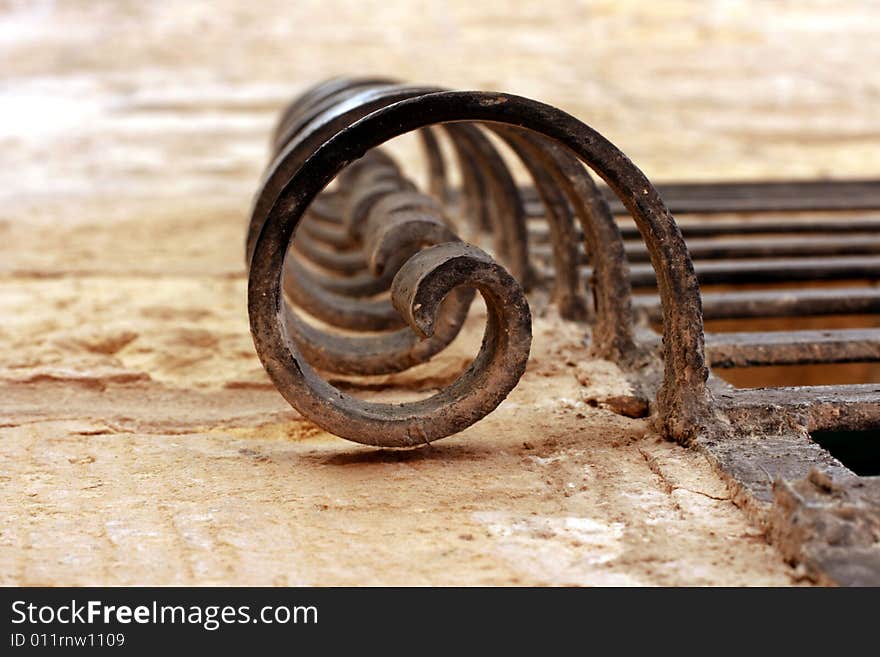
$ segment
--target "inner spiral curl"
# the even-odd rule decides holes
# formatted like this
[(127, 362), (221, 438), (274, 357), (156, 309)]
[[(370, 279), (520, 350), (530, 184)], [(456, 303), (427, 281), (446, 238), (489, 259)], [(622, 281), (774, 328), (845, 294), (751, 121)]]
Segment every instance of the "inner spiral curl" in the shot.
[[(424, 362), (449, 345), (462, 328), (476, 291), (481, 292), (487, 307), (486, 329), (480, 351), (469, 367), (449, 387), (422, 401), (399, 404), (371, 403), (346, 395), (312, 373), (307, 378), (316, 394), (287, 396), (294, 406), (319, 425), (348, 439), (379, 446), (409, 446), (425, 443), (458, 432), (488, 414), (509, 394), (525, 370), (531, 343), (531, 314), (521, 285), (485, 251), (461, 241), (440, 200), (419, 190), (385, 151), (376, 148), (341, 171), (336, 190), (319, 195), (301, 220), (294, 246), (284, 261), (282, 276), (284, 299), (280, 322), (286, 339), (304, 361), (296, 360), (303, 374), (312, 370), (349, 375), (372, 375), (398, 372)], [(307, 96), (294, 103), (282, 119), (289, 124), (278, 131), (288, 143), (300, 144), (315, 122), (302, 121), (316, 102)], [(306, 321), (297, 310), (318, 321)], [(272, 193), (270, 185), (264, 186), (263, 195)]]

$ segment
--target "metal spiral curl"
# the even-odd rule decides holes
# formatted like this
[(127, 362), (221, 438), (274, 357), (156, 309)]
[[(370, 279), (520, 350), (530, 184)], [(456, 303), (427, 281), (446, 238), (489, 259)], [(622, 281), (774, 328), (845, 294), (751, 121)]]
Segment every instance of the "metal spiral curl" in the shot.
[[(524, 291), (543, 283), (530, 253), (526, 203), (496, 142), (503, 142), (531, 176), (544, 210), (553, 248), (552, 296), (564, 318), (592, 322), (592, 355), (629, 365), (636, 354), (630, 285), (622, 238), (608, 206), (583, 164), (596, 171), (624, 202), (643, 234), (655, 268), (665, 316), (666, 381), (657, 398), (661, 415), (673, 434), (698, 417), (710, 400), (705, 384), (699, 290), (680, 232), (651, 184), (620, 151), (588, 127), (556, 109), (516, 96), (401, 85), (385, 79), (337, 79), (312, 87), (284, 110), (273, 137), (273, 159), (264, 175), (252, 209), (246, 248), (251, 328), (257, 351), (274, 384), (296, 409), (328, 431), (357, 442), (390, 448), (423, 444), (459, 432), (498, 407), (525, 371), (531, 344), (531, 315)], [(488, 311), (482, 346), (472, 364), (449, 386), (425, 400), (399, 404), (374, 403), (355, 398), (332, 386), (317, 373), (372, 375), (399, 372), (426, 361), (453, 342), (465, 320), (476, 290), (482, 294)], [(421, 190), (380, 145), (414, 129), (419, 134), (428, 166), (428, 190)], [(579, 269), (578, 224), (592, 270), (589, 299)], [(448, 164), (440, 144), (447, 141), (461, 179), (460, 193), (451, 189)], [(498, 260), (462, 238), (490, 247)]]

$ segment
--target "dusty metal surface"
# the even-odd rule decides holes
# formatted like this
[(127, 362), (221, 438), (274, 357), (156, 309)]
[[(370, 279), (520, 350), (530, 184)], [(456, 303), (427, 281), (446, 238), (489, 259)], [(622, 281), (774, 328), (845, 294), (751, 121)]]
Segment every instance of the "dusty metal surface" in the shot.
[(775, 501), (771, 515), (772, 537), (787, 558), (801, 565), (807, 573), (821, 583), (857, 586), (880, 586), (880, 551), (877, 546), (880, 529), (880, 479), (855, 478), (845, 475), (835, 479), (817, 468), (812, 468), (805, 478), (792, 482), (781, 480), (774, 485)]
[[(809, 438), (815, 430), (868, 430), (880, 427), (880, 386), (874, 384), (737, 389), (709, 373), (708, 364), (717, 369), (790, 365), (880, 362), (880, 328), (704, 333), (702, 320), (816, 316), (879, 312), (880, 296), (873, 284), (880, 272), (880, 221), (872, 217), (841, 219), (827, 213), (880, 208), (880, 183), (875, 181), (670, 184), (661, 187), (670, 207), (686, 216), (680, 229), (658, 191), (620, 151), (592, 129), (557, 109), (517, 96), (398, 85), (386, 80), (338, 78), (314, 87), (285, 109), (273, 138), (273, 157), (254, 202), (248, 233), (249, 313), (256, 350), (275, 385), (293, 406), (324, 429), (351, 440), (379, 446), (416, 446), (456, 433), (487, 415), (510, 393), (525, 370), (531, 338), (531, 316), (524, 289), (556, 304), (562, 320), (580, 323), (587, 337), (583, 356), (615, 362), (632, 383), (633, 394), (596, 401), (603, 407), (630, 418), (649, 415), (664, 435), (704, 452), (726, 478), (736, 497), (807, 577), (824, 584), (860, 585), (878, 582), (879, 508), (874, 482), (853, 473)], [(362, 401), (338, 389), (319, 375), (388, 375), (423, 363), (454, 341), (467, 316), (476, 289), (489, 309), (480, 353), (452, 384), (426, 399), (393, 404)], [(381, 144), (410, 131), (418, 131), (427, 164), (427, 190), (405, 175)], [(497, 142), (501, 141), (531, 178), (532, 188), (519, 186)], [(449, 152), (457, 168), (460, 191), (450, 182)], [(700, 285), (721, 287), (701, 295)], [(841, 280), (847, 288), (821, 287)], [(588, 170), (608, 186), (596, 186)]]

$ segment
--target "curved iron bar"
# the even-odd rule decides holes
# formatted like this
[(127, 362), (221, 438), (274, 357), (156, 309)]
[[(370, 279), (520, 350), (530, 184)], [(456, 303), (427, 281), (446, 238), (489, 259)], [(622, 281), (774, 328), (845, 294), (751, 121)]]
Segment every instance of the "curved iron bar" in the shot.
[[(491, 128), (500, 132), (503, 136), (531, 144), (538, 162), (545, 167), (570, 203), (583, 231), (585, 251), (590, 257), (593, 273), (591, 281), (595, 308), (595, 319), (592, 335), (592, 350), (596, 356), (624, 364), (639, 355), (635, 345), (632, 294), (624, 243), (619, 229), (606, 200), (580, 161), (566, 148), (533, 132), (504, 128), (495, 125)], [(559, 227), (553, 244), (555, 269), (557, 278), (568, 273), (572, 255), (565, 243), (575, 244), (568, 227)], [(577, 288), (569, 282), (561, 294), (573, 294)]]
[[(402, 85), (396, 85), (389, 88), (368, 89), (326, 110), (312, 120), (298, 132), (290, 136), (289, 140), (283, 144), (278, 144), (274, 157), (264, 173), (252, 206), (248, 228), (246, 247), (246, 264), (250, 262), (257, 236), (271, 209), (278, 199), (282, 189), (315, 150), (334, 135), (359, 119), (374, 111), (394, 102), (439, 90), (437, 87), (418, 87)], [(351, 159), (357, 160), (363, 153)]]
[[(521, 200), (497, 151), (473, 123), (493, 129), (511, 146), (532, 174), (555, 226), (557, 259), (568, 269), (573, 218), (580, 222), (592, 261), (596, 323), (593, 348), (595, 353), (627, 364), (635, 351), (629, 283), (621, 236), (584, 165), (600, 176), (630, 212), (645, 241), (657, 279), (663, 315), (664, 380), (657, 397), (658, 418), (667, 435), (686, 441), (714, 419), (704, 354), (699, 287), (681, 233), (653, 186), (626, 156), (591, 128), (558, 109), (522, 97), (484, 92), (456, 92), (414, 87), (366, 85), (360, 93), (346, 94), (342, 103), (321, 111), (281, 145), (256, 198), (248, 232), (249, 312), (255, 345), (268, 374), (290, 404), (328, 430), (355, 441), (384, 446), (411, 446), (457, 432), (490, 412), (512, 389), (525, 367), (531, 335), (528, 305), (517, 280), (478, 248), (461, 243), (451, 232), (420, 242), (419, 248), (438, 240), (450, 240), (400, 256), (392, 265), (391, 304), (418, 337), (428, 337), (394, 353), (406, 329), (373, 336), (330, 334), (298, 317), (282, 291), (298, 270), (284, 266), (296, 229), (322, 191), (350, 164), (392, 138), (418, 129), (429, 152), (429, 184), (435, 193), (448, 188), (445, 165), (430, 126), (442, 126), (458, 157), (466, 194), (496, 214), (491, 226), (513, 234), (498, 240), (508, 253), (520, 249), (518, 217), (500, 222), (499, 207), (514, 211)], [(440, 307), (456, 302), (461, 286), (481, 291), (489, 312), (482, 348), (471, 366), (451, 385), (424, 401), (402, 404), (376, 404), (357, 399), (329, 385), (311, 367), (357, 373), (389, 372), (387, 354), (396, 353), (395, 367), (425, 361), (412, 348), (432, 342), (448, 317), (457, 318), (462, 305), (450, 312)], [(373, 255), (409, 221), (390, 212), (370, 212), (401, 188), (372, 164), (374, 190), (363, 190), (343, 173), (334, 199), (319, 208), (317, 221), (326, 220), (328, 230), (344, 229), (372, 274), (389, 275)], [(364, 284), (365, 272), (332, 270), (311, 281), (324, 292), (334, 275)], [(436, 213), (421, 209), (409, 218), (415, 226), (428, 223), (440, 230)], [(557, 283), (557, 297), (577, 298), (576, 286), (563, 274), (566, 282)], [(377, 349), (357, 351), (358, 340), (375, 340)], [(527, 266), (517, 273), (528, 279)]]
[(575, 212), (568, 199), (558, 184), (558, 178), (547, 164), (548, 155), (544, 153), (542, 145), (526, 133), (496, 127), (495, 131), (504, 139), (523, 163), (529, 172), (544, 206), (552, 246), (553, 264), (556, 274), (554, 280), (553, 300), (557, 303), (561, 317), (568, 319), (585, 319), (588, 313), (577, 264), (579, 260), (578, 237), (575, 228)]
[(280, 117), (273, 134), (272, 144), (275, 153), (309, 122), (321, 113), (335, 105), (341, 100), (364, 90), (396, 84), (395, 81), (385, 78), (359, 78), (340, 77), (330, 79), (309, 89), (289, 104)]
[[(438, 204), (429, 196), (410, 190), (415, 187), (400, 174), (399, 169), (374, 160), (373, 165), (360, 168), (348, 181), (351, 189), (343, 218), (343, 226), (351, 244), (362, 244), (366, 233), (382, 234), (382, 239), (367, 240), (366, 249), (361, 256), (377, 278), (387, 271), (393, 275), (406, 259), (424, 246), (458, 239), (448, 228)], [(357, 331), (375, 331), (392, 330), (404, 327), (404, 321), (389, 299), (366, 299), (341, 294), (323, 287), (320, 279), (294, 259), (288, 259), (285, 272), (284, 289), (291, 300), (310, 315), (336, 328)], [(410, 220), (405, 223), (399, 221), (398, 235), (387, 236), (381, 229), (381, 224), (396, 221), (404, 212)], [(397, 266), (384, 267), (394, 254)], [(314, 251), (306, 256), (315, 256)]]

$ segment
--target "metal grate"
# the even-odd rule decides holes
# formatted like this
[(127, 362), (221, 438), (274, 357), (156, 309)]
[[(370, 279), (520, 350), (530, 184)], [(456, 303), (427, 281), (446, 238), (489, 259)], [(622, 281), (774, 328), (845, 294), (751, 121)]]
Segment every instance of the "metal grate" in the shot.
[[(618, 411), (632, 416), (649, 412), (662, 434), (704, 452), (729, 481), (739, 503), (751, 511), (786, 554), (818, 582), (848, 584), (880, 583), (880, 479), (857, 475), (810, 437), (811, 432), (855, 432), (880, 426), (880, 383), (736, 389), (715, 373), (730, 369), (877, 362), (880, 358), (880, 326), (872, 319), (842, 329), (842, 318), (880, 312), (880, 212), (880, 181), (652, 184), (615, 146), (584, 124), (555, 108), (512, 95), (399, 85), (385, 79), (334, 79), (311, 89), (285, 109), (273, 138), (273, 156), (254, 201), (247, 241), (251, 329), (258, 352), (273, 382), (292, 405), (325, 429), (356, 442), (394, 447), (424, 444), (462, 430), (494, 409), (516, 384), (526, 366), (531, 338), (529, 303), (554, 302), (565, 321), (582, 322), (592, 338), (583, 358), (604, 358), (620, 365), (637, 394)], [(321, 373), (365, 375), (398, 372), (425, 361), (451, 343), (462, 326), (476, 289), (487, 300), (487, 324), (480, 354), (453, 384), (427, 400), (397, 404), (366, 403), (332, 386)], [(411, 130), (419, 134), (428, 165), (428, 186), (421, 190), (381, 145)], [(704, 322), (785, 322), (796, 330), (704, 332)], [(531, 187), (515, 183), (511, 158), (531, 177)], [(804, 318), (837, 317), (835, 326), (817, 329)], [(451, 183), (454, 164), (461, 187)], [(605, 182), (597, 187), (590, 170)]]
[[(800, 565), (808, 577), (825, 584), (876, 585), (880, 582), (880, 479), (876, 475), (880, 413), (880, 367), (871, 364), (880, 362), (880, 290), (877, 286), (880, 181), (818, 182), (705, 185), (689, 199), (680, 185), (669, 197), (685, 234), (703, 291), (703, 313), (705, 320), (736, 320), (733, 325), (759, 325), (761, 329), (705, 333), (705, 343), (715, 401), (730, 426), (705, 432), (694, 441), (732, 482), (742, 504), (751, 510), (790, 560)], [(779, 366), (795, 366), (796, 375), (810, 379), (810, 385), (737, 388), (723, 381), (727, 368), (749, 368), (750, 385), (760, 384), (763, 373)], [(846, 367), (861, 383), (825, 384), (833, 365)], [(658, 318), (658, 307), (647, 295), (643, 306), (652, 318)], [(718, 205), (711, 206), (711, 197), (717, 190)], [(723, 220), (711, 216), (724, 211)]]

